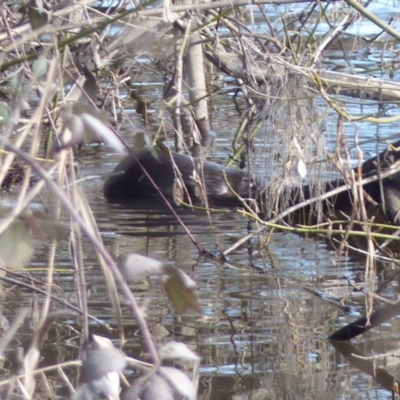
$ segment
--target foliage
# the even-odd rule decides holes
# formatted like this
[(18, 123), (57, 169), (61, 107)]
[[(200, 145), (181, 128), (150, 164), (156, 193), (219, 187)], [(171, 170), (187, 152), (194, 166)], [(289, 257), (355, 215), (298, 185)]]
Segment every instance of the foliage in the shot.
[[(248, 166), (261, 183), (264, 213), (260, 214), (246, 203), (239, 212), (263, 226), (340, 237), (339, 251), (348, 248), (348, 237), (366, 236), (367, 255), (366, 262), (367, 282), (373, 290), (377, 241), (393, 238), (390, 228), (369, 221), (360, 175), (351, 168), (351, 150), (361, 165), (364, 160), (358, 135), (354, 134), (353, 149), (346, 144), (343, 121), (361, 124), (364, 119), (375, 126), (379, 140), (379, 124), (398, 121), (398, 114), (386, 116), (391, 110), (389, 102), (398, 102), (398, 87), (389, 80), (397, 70), (396, 63), (383, 61), (373, 84), (365, 77), (355, 85), (347, 75), (326, 76), (319, 69), (323, 54), (336, 45), (362, 13), (382, 30), (375, 38), (353, 38), (352, 46), (362, 43), (387, 47), (398, 32), (356, 3), (307, 3), (288, 14), (279, 6), (266, 10), (258, 4), (265, 32), (260, 34), (242, 13), (254, 11), (245, 2), (236, 1), (234, 8), (221, 2), (179, 5), (125, 2), (123, 7), (92, 1), (61, 2), (36, 0), (28, 2), (3, 1), (1, 6), (0, 103), (1, 155), (0, 186), (5, 189), (18, 187), (12, 208), (3, 206), (0, 230), (1, 279), (41, 295), (40, 303), (33, 295), (31, 316), (25, 309), (19, 311), (0, 344), (3, 352), (29, 317), (32, 327), (32, 337), (22, 361), (22, 374), (2, 381), (2, 399), (15, 394), (30, 398), (40, 398), (42, 389), (37, 384), (39, 374), (47, 380), (50, 372), (58, 371), (58, 387), (63, 386), (76, 398), (120, 397), (120, 375), (141, 367), (145, 372), (126, 389), (125, 398), (173, 398), (195, 399), (199, 357), (182, 343), (166, 343), (158, 348), (146, 320), (146, 301), (140, 302), (130, 283), (156, 275), (174, 308), (174, 314), (201, 313), (202, 309), (193, 279), (181, 269), (138, 254), (123, 254), (118, 265), (104, 244), (77, 175), (77, 158), (88, 143), (103, 142), (118, 154), (146, 146), (156, 155), (156, 147), (179, 142), (186, 148), (193, 148), (201, 142), (201, 130), (194, 110), (200, 99), (189, 102), (183, 81), (184, 54), (200, 43), (208, 60), (208, 68), (225, 73), (222, 82), (209, 80), (205, 97), (211, 102), (216, 95), (237, 100), (236, 132), (231, 144), (232, 159)], [(72, 319), (80, 322), (75, 347), (83, 350), (81, 358), (39, 369), (41, 352), (51, 325)], [(96, 255), (113, 312), (112, 328), (97, 317), (88, 314), (85, 249), (89, 242)], [(357, 200), (345, 221), (334, 223), (324, 214), (326, 177), (333, 177), (338, 169)], [(89, 332), (90, 323), (118, 332), (120, 346), (124, 344), (123, 312), (135, 318), (149, 361), (148, 365), (129, 357), (129, 351), (115, 348), (111, 340)], [(76, 306), (56, 295), (57, 250), (66, 245), (67, 236), (78, 301)], [(48, 267), (43, 277), (44, 289), (38, 289), (34, 283), (7, 279), (6, 272), (14, 273), (30, 264), (37, 240), (45, 241), (48, 251)], [(292, 214), (291, 206), (296, 196), (304, 197), (303, 188), (311, 189), (309, 204), (319, 219), (318, 226), (287, 227), (283, 220)], [(141, 79), (143, 68), (166, 81), (163, 94), (141, 92)], [(344, 96), (360, 97), (360, 108), (364, 107), (364, 94), (377, 104), (377, 112), (359, 115), (348, 110)], [(137, 103), (137, 112), (143, 115), (143, 132), (137, 132), (125, 110), (131, 99)], [(335, 120), (335, 152), (326, 147), (326, 135), (321, 127), (326, 120)], [(125, 123), (136, 135), (124, 139), (117, 133)], [(201, 252), (211, 255), (191, 235), (191, 240)], [(53, 311), (55, 301), (63, 304), (65, 310)], [(39, 199), (41, 211), (32, 211), (32, 204)], [(379, 250), (394, 259), (383, 244)], [(372, 308), (372, 296), (367, 296), (367, 307)], [(70, 368), (81, 373), (76, 381)], [(328, 27), (319, 35), (322, 20)], [(277, 18), (272, 25), (268, 11)], [(381, 150), (377, 139), (376, 154)]]

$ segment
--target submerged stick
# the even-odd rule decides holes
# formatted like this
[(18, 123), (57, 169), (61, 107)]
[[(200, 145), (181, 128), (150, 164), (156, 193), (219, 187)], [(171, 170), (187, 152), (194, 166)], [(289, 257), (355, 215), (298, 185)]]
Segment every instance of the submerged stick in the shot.
[(344, 342), (337, 342), (333, 341), (331, 342), (334, 347), (349, 363), (351, 365), (355, 367), (374, 378), (374, 380), (384, 388), (399, 394), (400, 383), (394, 376), (390, 374), (385, 370), (376, 366), (375, 360), (366, 360), (363, 353), (356, 347), (348, 343)]
[(400, 314), (400, 300), (393, 304), (390, 304), (375, 311), (369, 316), (365, 316), (353, 322), (338, 330), (328, 337), (331, 340), (343, 341), (347, 341), (352, 339), (361, 334), (365, 333), (374, 328), (378, 326), (392, 318)]

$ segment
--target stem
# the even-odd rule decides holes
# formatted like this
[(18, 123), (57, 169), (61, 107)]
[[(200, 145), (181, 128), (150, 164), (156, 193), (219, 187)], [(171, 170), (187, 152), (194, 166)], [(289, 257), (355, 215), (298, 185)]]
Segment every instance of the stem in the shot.
[(381, 28), (386, 32), (391, 35), (398, 40), (400, 40), (400, 33), (384, 22), (380, 19), (374, 14), (362, 6), (361, 4), (354, 0), (345, 0), (347, 4), (348, 4), (358, 11), (361, 14), (368, 19)]
[(150, 359), (155, 366), (160, 365), (160, 360), (156, 348), (144, 317), (135, 297), (128, 286), (115, 262), (105, 248), (102, 242), (95, 236), (90, 228), (88, 228), (83, 219), (78, 213), (66, 195), (48, 175), (45, 170), (30, 157), (18, 148), (7, 139), (3, 137), (1, 141), (5, 148), (14, 153), (40, 175), (50, 189), (63, 205), (69, 213), (71, 218), (77, 223), (92, 243), (96, 250), (103, 258), (106, 264), (112, 272), (116, 281), (119, 285), (122, 293), (125, 297), (130, 307), (131, 311), (137, 322), (145, 343), (149, 352)]

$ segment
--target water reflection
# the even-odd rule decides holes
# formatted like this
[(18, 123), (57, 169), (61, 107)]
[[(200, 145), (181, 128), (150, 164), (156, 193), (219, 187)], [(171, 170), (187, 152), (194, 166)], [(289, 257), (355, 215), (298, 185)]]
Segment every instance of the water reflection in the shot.
[[(149, 324), (157, 344), (172, 340), (182, 341), (202, 357), (200, 389), (201, 399), (259, 399), (263, 398), (292, 399), (352, 397), (356, 393), (368, 393), (381, 387), (349, 367), (325, 338), (339, 327), (358, 318), (365, 304), (353, 305), (350, 315), (303, 289), (305, 285), (322, 292), (331, 299), (338, 301), (350, 295), (356, 286), (355, 273), (364, 268), (362, 259), (357, 264), (354, 259), (338, 260), (335, 250), (320, 238), (302, 236), (290, 233), (275, 233), (266, 247), (258, 247), (266, 238), (262, 236), (235, 250), (223, 264), (209, 258), (201, 257), (182, 228), (165, 208), (147, 202), (128, 205), (108, 204), (101, 195), (102, 179), (93, 179), (83, 188), (90, 202), (103, 239), (115, 259), (129, 252), (138, 252), (180, 267), (196, 281), (203, 310), (202, 315), (175, 316), (157, 278), (134, 282), (131, 288), (147, 312)], [(234, 212), (209, 215), (203, 212), (181, 210), (180, 215), (195, 237), (208, 251), (217, 254), (229, 247), (247, 232), (247, 221)], [(114, 328), (116, 323), (95, 255), (88, 252), (85, 259), (89, 312)], [(57, 261), (57, 283), (70, 302), (77, 302), (71, 261), (67, 245), (62, 243)], [(126, 342), (123, 348), (129, 355), (146, 359), (136, 322), (127, 309), (122, 309)], [(393, 348), (398, 344), (399, 320), (395, 319), (368, 334), (363, 344), (366, 349), (375, 338), (381, 338)], [(57, 356), (53, 344), (46, 348), (44, 364), (54, 364), (54, 358), (67, 359), (69, 354), (78, 351), (72, 346), (60, 346)], [(33, 294), (21, 291), (15, 294), (19, 299), (7, 299), (5, 310), (14, 310), (23, 304), (29, 305)], [(60, 327), (49, 333), (58, 340), (69, 340), (76, 321)], [(38, 278), (45, 281), (46, 250), (38, 249), (35, 267), (42, 267), (41, 271), (32, 272)], [(95, 167), (86, 159), (87, 175), (101, 175), (101, 169), (111, 171), (112, 165)], [(109, 336), (114, 334), (91, 321), (92, 332)], [(30, 341), (30, 332), (21, 331), (20, 340)], [(390, 398), (390, 392), (379, 391), (379, 398)], [(390, 294), (395, 284), (386, 289)]]
[[(257, 238), (231, 253), (226, 263), (219, 263), (213, 259), (200, 257), (197, 250), (176, 220), (164, 207), (146, 202), (127, 205), (108, 204), (101, 195), (102, 182), (101, 178), (88, 181), (83, 187), (91, 205), (103, 239), (115, 259), (129, 252), (138, 252), (180, 267), (197, 282), (203, 314), (176, 317), (157, 278), (134, 282), (131, 288), (147, 312), (149, 324), (157, 344), (172, 340), (182, 341), (202, 357), (201, 367), (200, 396), (205, 399), (263, 399), (352, 398), (355, 393), (371, 393), (375, 389), (381, 398), (390, 398), (390, 392), (378, 391), (379, 385), (349, 367), (325, 338), (339, 327), (357, 318), (365, 304), (354, 305), (350, 315), (303, 289), (305, 285), (319, 290), (338, 302), (351, 294), (356, 286), (355, 277), (357, 271), (364, 268), (363, 259), (338, 259), (335, 250), (320, 238), (302, 236), (291, 233), (274, 233), (267, 246), (261, 247), (259, 243), (266, 243), (265, 237)], [(197, 240), (209, 251), (216, 254), (228, 248), (247, 232), (247, 221), (234, 212), (209, 215), (191, 210), (180, 210), (180, 216)], [(94, 254), (87, 252), (85, 259), (89, 312), (114, 328), (116, 322), (111, 309), (105, 285)], [(70, 302), (77, 301), (68, 246), (62, 242), (58, 255), (56, 281)], [(126, 342), (123, 348), (129, 355), (146, 359), (136, 322), (127, 309), (122, 309)], [(367, 335), (363, 344), (365, 348), (376, 338), (384, 338), (392, 349), (398, 344), (399, 320), (395, 319)], [(100, 162), (98, 154), (85, 160), (85, 175), (101, 175), (112, 170), (113, 165)], [(73, 346), (60, 346), (57, 356), (53, 344), (46, 348), (44, 364), (54, 363), (54, 358), (67, 359), (69, 354), (78, 352)], [(45, 274), (47, 247), (38, 249), (34, 266), (43, 270), (34, 272), (34, 276), (45, 282)], [(14, 310), (24, 304), (29, 306), (32, 296), (30, 292), (16, 293), (17, 299), (7, 299), (6, 310)], [(58, 340), (69, 340), (75, 321), (58, 328), (50, 334)], [(91, 322), (92, 332), (109, 336), (114, 334)], [(30, 341), (29, 329), (21, 332), (20, 340)], [(391, 293), (396, 283), (387, 288), (385, 293)]]
[[(337, 351), (339, 353), (344, 357), (351, 367), (355, 367), (356, 369), (361, 371), (373, 378), (380, 386), (388, 391), (393, 392), (393, 397), (395, 393), (400, 394), (400, 382), (392, 375), (377, 365), (379, 361), (379, 356), (374, 355), (368, 356), (359, 348), (350, 344), (349, 342), (344, 342), (332, 341), (331, 343)], [(342, 367), (338, 364), (338, 370)]]
[[(161, 336), (156, 336), (157, 343), (162, 343), (172, 339), (185, 342), (202, 357), (200, 390), (203, 398), (215, 399), (228, 398), (265, 398), (269, 394), (274, 398), (308, 398), (313, 395), (323, 398), (324, 388), (320, 381), (325, 380), (331, 364), (332, 352), (326, 339), (329, 321), (335, 321), (340, 314), (338, 310), (314, 297), (300, 287), (306, 284), (316, 282), (324, 277), (332, 277), (332, 290), (338, 287), (338, 269), (332, 261), (335, 257), (333, 250), (315, 238), (307, 238), (292, 234), (274, 234), (266, 251), (256, 248), (250, 253), (246, 245), (229, 255), (228, 263), (220, 264), (211, 259), (199, 258), (197, 251), (175, 219), (162, 208), (139, 204), (132, 207), (108, 204), (96, 210), (96, 217), (105, 240), (115, 256), (130, 252), (141, 252), (178, 266), (184, 270), (197, 282), (199, 295), (203, 308), (203, 316), (189, 315), (175, 317), (164, 294), (153, 279), (140, 298), (151, 303), (147, 315), (151, 327), (156, 328), (161, 324), (165, 330)], [(234, 213), (213, 215), (209, 218), (207, 214), (185, 210), (180, 216), (199, 242), (210, 252), (223, 251), (247, 232), (247, 221)], [(138, 356), (141, 352), (140, 340), (136, 335), (136, 325), (127, 321), (128, 349)], [(329, 286), (329, 279), (325, 278), (323, 283), (325, 291)]]
[[(199, 256), (198, 251), (174, 217), (163, 206), (146, 203), (122, 205), (107, 204), (101, 193), (102, 178), (95, 178), (82, 185), (93, 211), (103, 239), (115, 259), (129, 252), (138, 252), (180, 267), (197, 282), (203, 314), (176, 317), (157, 278), (134, 282), (131, 288), (147, 312), (153, 335), (158, 345), (170, 340), (183, 341), (202, 357), (200, 395), (201, 399), (328, 399), (366, 397), (383, 399), (393, 397), (390, 393), (398, 367), (395, 357), (384, 359), (388, 371), (381, 389), (371, 376), (372, 366), (360, 367), (348, 354), (357, 352), (347, 344), (346, 360), (342, 347), (333, 346), (325, 339), (335, 330), (359, 317), (364, 304), (354, 304), (349, 315), (303, 289), (309, 286), (326, 294), (329, 298), (340, 301), (357, 290), (356, 273), (364, 269), (364, 257), (338, 258), (333, 248), (321, 238), (309, 237), (288, 233), (275, 233), (267, 246), (261, 247), (265, 237), (258, 238), (231, 253), (226, 263)], [(198, 242), (215, 255), (228, 248), (247, 232), (247, 221), (233, 212), (209, 215), (189, 210), (181, 210), (180, 215)], [(89, 312), (114, 327), (116, 322), (110, 305), (106, 288), (97, 260), (90, 247), (85, 257)], [(50, 332), (54, 341), (46, 348), (44, 364), (55, 363), (78, 352), (72, 339), (79, 328), (73, 321)], [(397, 318), (367, 334), (360, 342), (365, 354), (380, 351), (394, 351), (398, 346), (400, 327)], [(75, 285), (68, 245), (61, 242), (57, 260), (56, 279), (60, 292), (72, 302), (76, 301)], [(234, 109), (226, 99), (220, 103), (221, 112), (213, 115), (213, 128), (219, 131), (215, 157), (226, 156), (232, 126), (227, 126), (227, 114)], [(83, 158), (84, 175), (106, 176), (120, 159), (101, 148), (95, 155)], [(127, 309), (123, 309), (125, 337), (124, 349), (129, 355), (146, 359), (136, 322)], [(378, 61), (375, 56), (366, 54), (360, 48), (351, 61), (343, 59), (343, 52), (333, 49), (325, 53), (334, 67), (338, 57), (346, 68), (366, 69)], [(356, 133), (365, 144), (363, 148), (372, 155), (377, 151), (371, 140), (372, 125), (364, 125), (362, 131), (354, 124), (347, 124), (346, 129), (350, 146)], [(6, 314), (10, 315), (21, 306), (31, 304), (32, 293), (20, 290), (4, 303)], [(38, 247), (33, 267), (42, 269), (32, 272), (37, 279), (45, 280), (48, 247)], [(348, 107), (353, 115), (375, 113), (376, 105), (367, 102)], [(398, 132), (398, 125), (394, 124), (381, 131), (382, 140)], [(31, 339), (30, 330), (26, 327), (19, 332), (18, 342), (25, 343)], [(92, 332), (110, 336), (114, 334), (91, 322)], [(387, 295), (398, 289), (398, 282), (392, 282), (383, 293)], [(335, 132), (336, 120), (328, 124), (328, 132)], [(382, 56), (387, 62), (395, 53), (389, 51)]]
[[(353, 280), (359, 266), (349, 259), (339, 261), (334, 250), (327, 244), (317, 238), (285, 233), (274, 234), (266, 248), (258, 248), (258, 240), (254, 240), (251, 252), (248, 244), (234, 251), (225, 264), (199, 256), (197, 250), (177, 222), (164, 207), (149, 204), (117, 205), (103, 202), (93, 207), (104, 239), (116, 258), (127, 252), (140, 252), (180, 267), (196, 281), (203, 310), (203, 315), (175, 316), (157, 280), (135, 283), (133, 289), (143, 304), (147, 304), (148, 320), (158, 345), (169, 340), (183, 341), (202, 358), (201, 368), (200, 399), (265, 399), (340, 398), (360, 391), (364, 382), (355, 388), (348, 385), (356, 371), (342, 379), (344, 364), (337, 371), (338, 355), (325, 338), (341, 325), (359, 317), (363, 305), (352, 307), (350, 315), (304, 290), (303, 286), (309, 285), (324, 292), (329, 298), (339, 301), (353, 292), (346, 279)], [(198, 241), (208, 250), (217, 254), (230, 246), (247, 232), (247, 221), (235, 213), (206, 215), (206, 213), (183, 209), (179, 215)], [(135, 321), (125, 313), (126, 348), (133, 356), (144, 357)], [(369, 336), (393, 333), (393, 326), (389, 324)], [(390, 398), (390, 393), (379, 391), (379, 398)], [(370, 381), (368, 389), (380, 387)]]

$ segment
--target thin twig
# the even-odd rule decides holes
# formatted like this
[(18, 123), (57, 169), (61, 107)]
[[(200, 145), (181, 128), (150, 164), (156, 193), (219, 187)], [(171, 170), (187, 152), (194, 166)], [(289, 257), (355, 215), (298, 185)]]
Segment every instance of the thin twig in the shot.
[(141, 311), (136, 299), (122, 275), (115, 262), (105, 248), (102, 242), (93, 234), (91, 229), (87, 226), (70, 201), (63, 191), (48, 176), (45, 170), (26, 154), (7, 139), (3, 137), (0, 140), (4, 147), (15, 154), (34, 169), (45, 181), (47, 185), (64, 206), (69, 213), (71, 218), (78, 224), (92, 243), (95, 248), (103, 258), (107, 265), (110, 269), (120, 287), (122, 293), (125, 297), (130, 307), (131, 311), (137, 322), (148, 350), (151, 361), (156, 366), (160, 364), (160, 360), (153, 340), (142, 311)]
[(395, 173), (400, 171), (400, 159), (391, 165), (388, 169), (381, 173), (380, 177), (376, 174), (369, 177), (356, 182), (351, 185), (350, 184), (341, 186), (325, 193), (321, 195), (308, 199), (289, 208), (275, 217), (267, 222), (276, 223), (280, 220), (286, 217), (296, 211), (300, 209), (308, 206), (315, 202), (327, 199), (350, 189), (354, 186), (354, 187), (358, 187), (370, 183), (389, 177)]
[[(30, 290), (30, 291), (38, 293), (45, 296), (48, 295), (46, 291), (38, 288), (27, 283), (5, 276), (0, 276), (0, 280), (18, 286), (23, 287)], [(72, 310), (82, 315), (82, 311), (76, 306), (70, 303), (63, 299), (52, 294), (50, 294), (50, 298), (54, 301), (59, 303)], [(89, 314), (88, 313), (88, 318), (107, 329), (107, 330), (111, 330), (109, 326), (97, 318)]]

